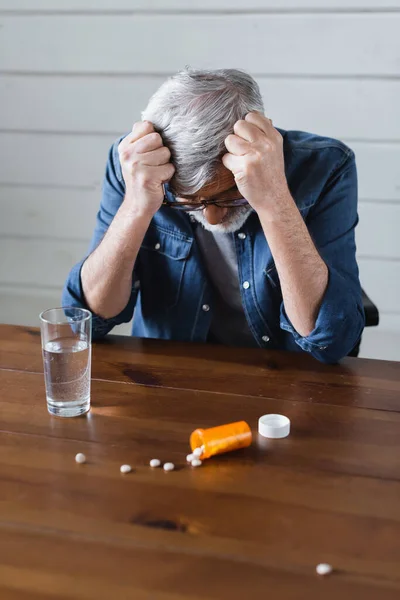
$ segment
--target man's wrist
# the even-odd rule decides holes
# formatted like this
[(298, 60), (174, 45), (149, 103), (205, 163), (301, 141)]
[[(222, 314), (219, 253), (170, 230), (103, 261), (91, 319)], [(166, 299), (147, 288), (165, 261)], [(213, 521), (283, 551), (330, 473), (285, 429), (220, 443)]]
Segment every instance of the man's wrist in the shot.
[(120, 213), (123, 214), (125, 219), (133, 224), (138, 222), (149, 225), (155, 213), (147, 208), (143, 208), (142, 206), (136, 206), (124, 200), (124, 201), (120, 208)]
[(288, 190), (278, 194), (274, 195), (274, 197), (267, 199), (261, 204), (261, 208), (256, 211), (262, 223), (281, 224), (292, 221), (299, 213), (293, 198)]

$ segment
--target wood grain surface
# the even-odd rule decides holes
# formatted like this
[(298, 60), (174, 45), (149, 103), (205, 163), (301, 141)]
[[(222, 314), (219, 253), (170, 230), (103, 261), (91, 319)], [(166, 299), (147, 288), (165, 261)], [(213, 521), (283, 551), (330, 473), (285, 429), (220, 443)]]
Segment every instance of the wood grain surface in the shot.
[[(305, 355), (113, 337), (94, 345), (91, 413), (78, 419), (57, 419), (47, 414), (45, 400), (39, 332), (30, 328), (0, 325), (0, 600), (75, 599), (194, 600), (268, 597), (276, 599), (399, 599), (400, 593), (400, 364), (351, 358), (336, 366), (322, 365)], [(211, 426), (240, 419), (247, 420), (255, 433), (252, 447), (206, 461), (200, 469), (192, 469), (185, 464), (189, 435), (194, 428)], [(282, 440), (267, 440), (257, 435), (257, 417), (269, 412), (286, 414), (292, 421), (291, 436)], [(170, 473), (148, 467), (150, 458), (174, 462), (178, 468)], [(336, 570), (324, 579), (314, 573), (319, 562), (330, 562)], [(88, 463), (78, 466), (73, 459), (77, 452), (85, 452)], [(119, 466), (126, 462), (134, 467), (129, 475), (120, 475)]]

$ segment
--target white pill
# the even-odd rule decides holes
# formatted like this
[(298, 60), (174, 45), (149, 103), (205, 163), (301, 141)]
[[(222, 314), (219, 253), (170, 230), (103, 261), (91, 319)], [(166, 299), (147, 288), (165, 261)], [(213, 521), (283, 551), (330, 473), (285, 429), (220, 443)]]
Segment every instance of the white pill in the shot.
[(198, 447), (193, 450), (193, 454), (195, 458), (199, 458), (203, 453), (203, 447)]
[(174, 470), (175, 466), (173, 463), (169, 462), (163, 465), (163, 469), (166, 471), (170, 471)]
[(202, 461), (200, 459), (196, 458), (191, 462), (191, 466), (194, 467), (198, 467), (202, 465)]
[(149, 465), (150, 463), (150, 467), (155, 468), (160, 467), (161, 463), (162, 462), (158, 459), (151, 459)]
[(80, 464), (82, 464), (86, 462), (86, 456), (82, 453), (77, 453), (75, 457), (75, 461)]
[(132, 469), (130, 465), (125, 464), (120, 467), (120, 472), (124, 474), (130, 473)]
[(186, 458), (187, 462), (189, 462), (189, 463), (193, 461), (195, 457), (194, 454), (188, 454)]
[(324, 563), (322, 563), (317, 565), (316, 570), (317, 574), (322, 576), (331, 574), (333, 570), (332, 566), (328, 564)]

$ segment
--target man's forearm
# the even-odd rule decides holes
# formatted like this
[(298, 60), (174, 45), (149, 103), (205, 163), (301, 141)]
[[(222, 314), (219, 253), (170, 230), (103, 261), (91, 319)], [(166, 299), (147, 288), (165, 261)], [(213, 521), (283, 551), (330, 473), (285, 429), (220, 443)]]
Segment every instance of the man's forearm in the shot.
[(320, 306), (328, 284), (328, 268), (318, 253), (301, 216), (290, 194), (276, 200), (276, 210), (267, 210), (258, 214), (278, 272), (286, 313), (296, 331), (303, 337), (308, 336), (314, 329)]
[(81, 272), (81, 280), (86, 302), (91, 310), (96, 314), (104, 318), (111, 318), (120, 313), (126, 306), (130, 298), (132, 286), (132, 273), (140, 247), (151, 220), (151, 215), (135, 213), (123, 202), (111, 224), (105, 236), (97, 248), (87, 259), (83, 265)]

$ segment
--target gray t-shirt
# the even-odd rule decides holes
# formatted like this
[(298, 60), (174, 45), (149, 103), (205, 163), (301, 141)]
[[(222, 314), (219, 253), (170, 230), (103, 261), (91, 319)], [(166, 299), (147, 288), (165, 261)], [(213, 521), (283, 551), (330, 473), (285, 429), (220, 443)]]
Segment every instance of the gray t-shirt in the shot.
[(201, 252), (208, 277), (214, 289), (213, 315), (209, 335), (211, 341), (215, 341), (224, 345), (239, 346), (257, 346), (247, 322), (242, 303), (240, 290), (237, 259), (235, 250), (234, 233), (212, 233), (206, 230), (199, 224), (195, 230), (195, 236)]

